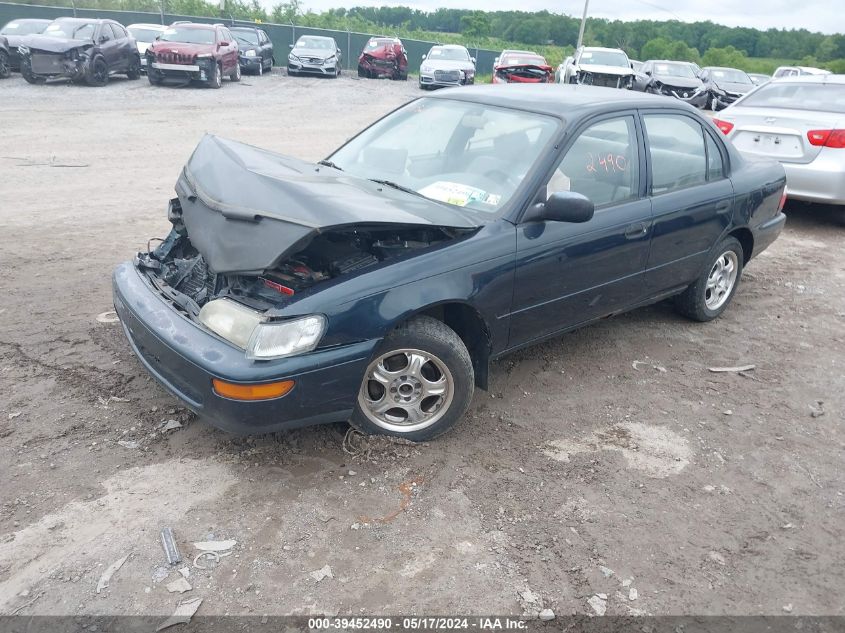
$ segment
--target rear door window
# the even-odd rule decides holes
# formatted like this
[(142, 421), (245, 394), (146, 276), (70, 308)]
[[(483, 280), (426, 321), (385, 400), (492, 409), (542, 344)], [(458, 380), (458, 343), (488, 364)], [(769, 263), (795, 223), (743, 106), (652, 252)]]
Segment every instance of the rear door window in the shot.
[(646, 133), (648, 140), (651, 163), (651, 195), (657, 195), (707, 182), (708, 170), (703, 128), (697, 121), (684, 115), (664, 114), (645, 114), (643, 118)]

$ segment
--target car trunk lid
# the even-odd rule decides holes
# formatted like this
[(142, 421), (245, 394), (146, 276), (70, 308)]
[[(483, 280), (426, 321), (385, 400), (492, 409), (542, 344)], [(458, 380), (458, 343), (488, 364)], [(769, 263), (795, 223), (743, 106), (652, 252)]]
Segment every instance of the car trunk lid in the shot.
[(823, 148), (811, 144), (807, 134), (810, 130), (833, 129), (844, 122), (839, 114), (781, 109), (744, 107), (731, 109), (719, 115), (720, 119), (730, 122), (734, 125), (730, 138), (737, 149), (746, 154), (769, 157), (784, 162), (804, 164), (812, 162)]

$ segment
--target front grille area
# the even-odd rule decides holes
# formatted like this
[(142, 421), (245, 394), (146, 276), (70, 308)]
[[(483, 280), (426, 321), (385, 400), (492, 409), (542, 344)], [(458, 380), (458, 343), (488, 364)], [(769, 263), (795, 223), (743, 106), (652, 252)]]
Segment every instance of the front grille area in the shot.
[(434, 75), (435, 81), (440, 82), (445, 82), (458, 83), (460, 80), (460, 71), (456, 70), (435, 70)]
[(208, 269), (207, 265), (202, 257), (198, 257), (194, 261), (193, 265), (188, 273), (177, 286), (178, 291), (189, 296), (202, 305), (206, 299), (213, 295), (215, 287), (216, 276)]
[(53, 54), (40, 54), (36, 53), (31, 55), (31, 67), (33, 72), (43, 74), (59, 73), (63, 72), (61, 56)]
[(196, 64), (197, 56), (192, 54), (186, 54), (167, 52), (161, 52), (156, 53), (156, 61), (169, 64), (175, 64), (192, 65)]
[(616, 76), (608, 75), (592, 75), (592, 84), (593, 86), (617, 88), (620, 84), (620, 78)]
[(324, 62), (322, 58), (314, 57), (304, 57), (302, 58), (301, 58), (303, 62), (307, 63), (320, 65)]

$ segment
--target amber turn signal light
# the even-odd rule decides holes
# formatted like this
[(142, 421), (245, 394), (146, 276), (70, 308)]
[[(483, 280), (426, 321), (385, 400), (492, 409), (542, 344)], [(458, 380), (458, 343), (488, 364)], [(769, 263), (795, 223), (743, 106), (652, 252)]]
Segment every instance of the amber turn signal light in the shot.
[(235, 400), (251, 401), (272, 399), (284, 396), (292, 390), (296, 381), (290, 380), (259, 384), (242, 384), (232, 383), (214, 378), (212, 381), (214, 391), (219, 396)]

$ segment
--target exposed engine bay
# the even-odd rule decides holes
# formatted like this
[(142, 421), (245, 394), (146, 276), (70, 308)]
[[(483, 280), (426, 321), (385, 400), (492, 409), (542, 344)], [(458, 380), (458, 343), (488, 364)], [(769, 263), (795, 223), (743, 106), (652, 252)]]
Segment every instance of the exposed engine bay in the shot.
[[(235, 274), (217, 273), (210, 269), (202, 255), (193, 245), (177, 214), (171, 213), (172, 231), (156, 248), (137, 255), (136, 264), (147, 276), (156, 288), (192, 318), (197, 316), (201, 307), (211, 299), (227, 296), (257, 310), (280, 307), (314, 287), (340, 277), (361, 273), (388, 261), (422, 251), (472, 232), (465, 229), (431, 226), (379, 226), (341, 228), (320, 233), (292, 255), (260, 274)], [(171, 210), (179, 201), (172, 201)]]

